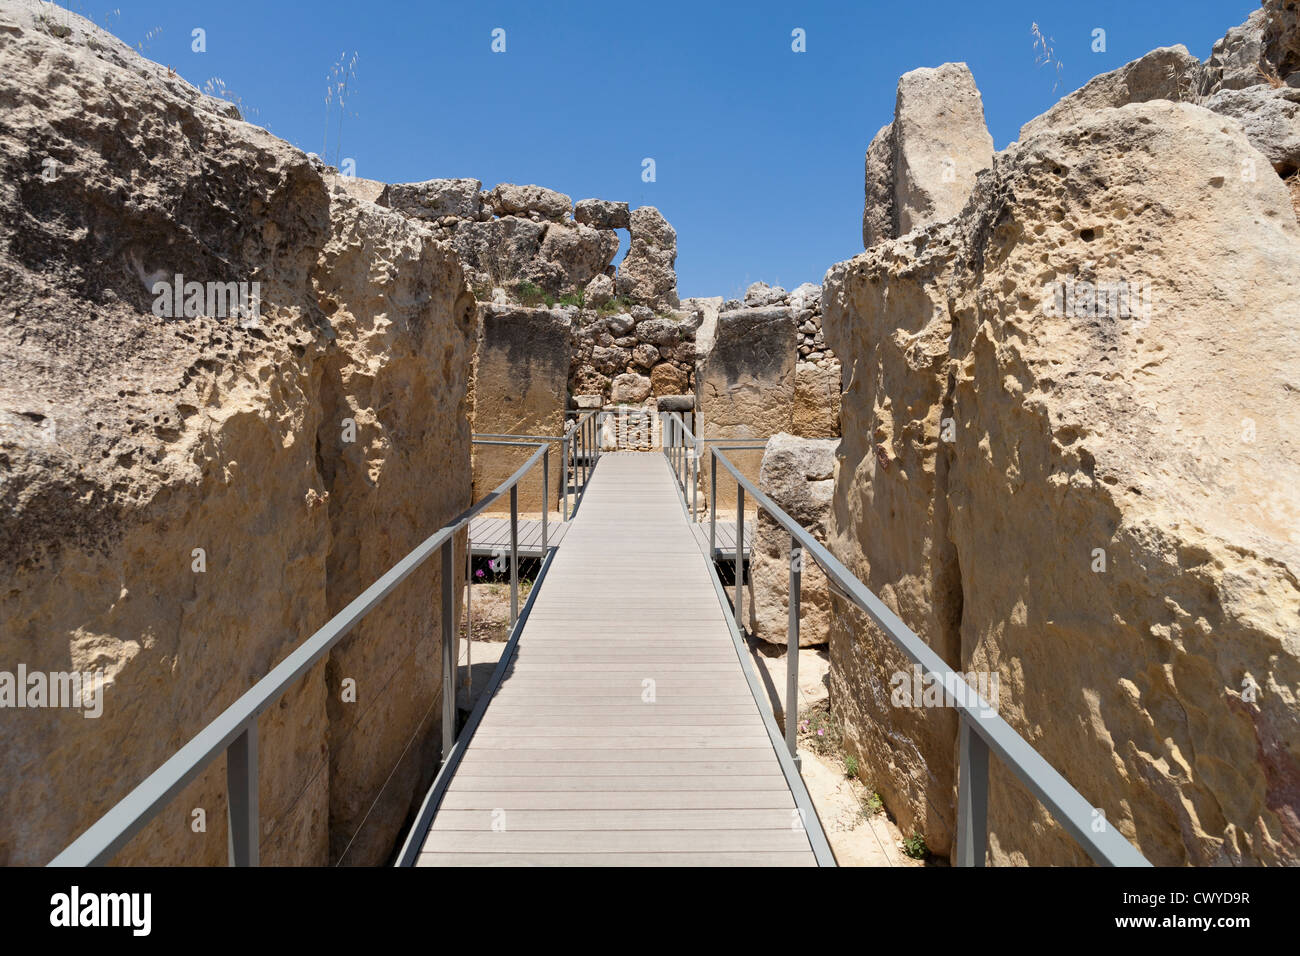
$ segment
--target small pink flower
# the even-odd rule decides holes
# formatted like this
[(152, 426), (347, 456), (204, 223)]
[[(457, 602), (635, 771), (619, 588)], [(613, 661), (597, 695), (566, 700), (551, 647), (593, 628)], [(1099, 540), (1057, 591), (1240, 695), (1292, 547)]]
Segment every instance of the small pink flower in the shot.
[(819, 728), (817, 732), (819, 737), (824, 735), (824, 729)]

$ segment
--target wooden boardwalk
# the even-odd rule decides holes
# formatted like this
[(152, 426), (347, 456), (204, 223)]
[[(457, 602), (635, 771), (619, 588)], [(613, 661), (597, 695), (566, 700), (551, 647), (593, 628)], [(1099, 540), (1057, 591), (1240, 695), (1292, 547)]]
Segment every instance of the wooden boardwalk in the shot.
[(538, 589), (515, 654), (444, 794), (420, 850), (418, 865), (816, 865), (810, 840), (744, 672), (701, 549), (682, 510), (668, 465), (658, 454), (612, 453), (601, 456), (586, 497)]
[[(503, 550), (508, 554), (510, 546), (510, 519), (506, 517), (480, 516), (470, 519), (470, 539), (471, 551), (474, 555), (491, 556)], [(523, 557), (538, 558), (543, 556), (541, 536), (542, 524), (540, 519), (518, 520), (517, 553)], [(547, 547), (555, 547), (563, 540), (570, 523), (559, 520), (548, 520), (547, 535)], [(734, 549), (734, 530), (732, 540)]]

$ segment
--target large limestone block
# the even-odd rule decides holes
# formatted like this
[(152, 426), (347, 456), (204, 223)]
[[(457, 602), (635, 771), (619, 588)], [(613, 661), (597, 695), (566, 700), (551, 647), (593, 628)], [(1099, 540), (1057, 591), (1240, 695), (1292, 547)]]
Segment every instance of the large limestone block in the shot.
[(841, 369), (838, 362), (833, 362), (824, 367), (808, 362), (801, 362), (796, 365), (794, 402), (792, 413), (792, 430), (794, 434), (807, 438), (831, 438), (840, 436), (840, 407)]
[[(1028, 138), (999, 157), (960, 219), (928, 230), (924, 244), (896, 240), (833, 268), (826, 281), (826, 338), (854, 373), (843, 398), (844, 436), (832, 527), (832, 550), (951, 665), (996, 683), (997, 710), (1115, 827), (1156, 864), (1296, 863), (1300, 854), (1295, 797), (1300, 681), (1300, 507), (1296, 503), (1300, 417), (1294, 371), (1300, 343), (1293, 306), (1300, 269), (1300, 233), (1281, 179), (1227, 174), (1264, 159), (1237, 125), (1199, 107), (1157, 100), (1099, 112)], [(950, 712), (895, 706), (890, 694), (891, 664), (869, 625), (837, 607), (831, 629), (831, 698), (870, 773), (904, 770), (875, 780), (904, 829), (931, 830), (915, 795), (928, 778), (949, 781), (924, 796), (932, 816), (950, 821), (957, 728)], [(1080, 863), (1087, 858), (1039, 804), (994, 760), (990, 796), (991, 855), (995, 862)], [(1098, 308), (1095, 292), (1124, 282), (1131, 292)]]
[(1267, 16), (1265, 9), (1253, 10), (1244, 23), (1228, 30), (1224, 37), (1216, 41), (1205, 65), (1202, 86), (1205, 94), (1212, 94), (1222, 89), (1241, 89), (1263, 83), (1265, 79), (1262, 71), (1269, 69), (1264, 57), (1264, 32)]
[(536, 185), (500, 184), (483, 194), (483, 202), (498, 216), (527, 216), (535, 215), (539, 218), (558, 222), (568, 217), (572, 209), (572, 201), (568, 195)]
[(547, 228), (540, 249), (541, 257), (558, 265), (563, 271), (565, 288), (572, 289), (582, 288), (595, 278), (603, 275), (610, 266), (619, 248), (618, 234), (612, 230), (600, 230), (584, 225), (551, 224)]
[(433, 220), (448, 216), (472, 220), (477, 219), (482, 208), (481, 180), (462, 178), (458, 179), (435, 179), (421, 182), (386, 185), (377, 202), (411, 217)]
[(894, 152), (894, 124), (891, 122), (880, 129), (872, 140), (865, 154), (864, 169), (864, 205), (862, 229), (864, 248), (870, 248), (878, 242), (898, 236), (895, 210), (893, 162)]
[[(1300, 395), (1296, 375), (1300, 344), (1294, 304), (1300, 289), (1300, 231), (1279, 178), (1233, 175), (1259, 155), (1238, 128), (1197, 107), (1153, 101), (1096, 115), (1029, 141), (1000, 165), (996, 193), (976, 225), (990, 236), (972, 306), (958, 315), (951, 529), (962, 573), (962, 656), (969, 669), (995, 669), (1001, 679), (1001, 713), (1156, 864), (1300, 863), (1300, 820), (1295, 788), (1300, 765), (1300, 587)], [(1077, 863), (1084, 857), (1023, 790), (994, 768), (990, 815), (994, 860)], [(1089, 276), (1150, 282), (1150, 312), (1135, 320), (1082, 310), (1057, 316), (1040, 306), (1044, 279)]]
[[(759, 487), (781, 509), (823, 544), (827, 541), (827, 525), (833, 497), (837, 439), (805, 439), (778, 432), (768, 441), (761, 461)], [(790, 534), (764, 511), (760, 511), (750, 562), (750, 632), (768, 643), (786, 646), (788, 642), (789, 600)], [(831, 605), (829, 585), (817, 562), (806, 557), (801, 563), (799, 647), (821, 646), (828, 641)]]
[[(54, 708), (8, 710), (0, 759), (0, 863), (32, 865), (48, 861), (345, 604), (357, 579), (388, 564), (467, 504), (464, 393), (470, 334), (460, 266), (423, 226), (328, 188), (319, 165), (76, 15), (59, 15), (60, 36), (37, 6), (0, 4), (0, 93), (6, 105), (0, 159), (0, 482), (0, 660), (38, 672), (99, 671), (105, 679), (100, 717)], [(336, 863), (342, 834), (359, 835), (348, 861), (380, 862), (423, 789), (432, 728), (422, 725), (425, 710), (394, 701), (369, 714), (337, 709), (339, 676), (322, 661), (260, 717), (262, 861), (282, 865)], [(220, 758), (117, 855), (117, 863), (222, 864), (227, 856), (224, 765)], [(438, 588), (431, 568), (390, 596), (389, 622), (422, 624), (412, 635), (360, 630), (337, 653), (363, 693), (379, 694), (401, 659), (439, 654), (436, 618), (411, 598)], [(154, 283), (179, 275), (198, 283), (259, 282), (259, 314), (238, 316), (214, 297), (197, 316), (159, 317)], [(396, 695), (435, 700), (436, 676), (394, 677)], [(372, 807), (390, 770), (395, 773), (361, 833), (359, 807)], [(342, 448), (347, 409), (360, 447)], [(190, 830), (193, 808), (206, 810), (207, 832)], [(43, 156), (59, 156), (54, 176), (39, 176)], [(396, 447), (407, 433), (436, 448)], [(350, 549), (364, 527), (370, 539), (360, 554)]]
[(676, 233), (655, 207), (645, 206), (632, 211), (630, 215), (630, 229), (631, 239), (628, 252), (619, 266), (616, 285), (620, 295), (656, 308), (676, 308), (679, 303), (676, 290)]
[[(477, 350), (474, 361), (473, 428), (478, 433), (562, 436), (568, 399), (568, 383), (573, 353), (570, 318), (565, 310), (481, 304), (478, 311), (479, 329)], [(535, 450), (531, 447), (518, 449), (479, 445), (474, 447), (474, 498), (481, 498), (511, 476)], [(542, 510), (542, 469), (540, 461), (518, 484), (518, 504), (521, 512), (538, 513)], [(553, 445), (548, 505), (553, 510), (559, 501), (560, 483), (559, 444)], [(509, 512), (508, 494), (488, 509)]]
[(893, 174), (895, 213), (898, 234), (905, 234), (931, 223), (948, 219), (960, 211), (974, 186), (975, 174), (991, 165), (994, 144), (986, 126), (981, 97), (969, 68), (963, 63), (947, 63), (937, 68), (922, 68), (903, 74), (898, 83), (893, 134)]
[(1219, 114), (1231, 117), (1239, 122), (1251, 143), (1265, 156), (1279, 174), (1288, 176), (1300, 166), (1300, 89), (1286, 87), (1278, 88), (1262, 85), (1241, 89), (1225, 89), (1208, 98), (1204, 103), (1205, 107)]
[[(842, 437), (830, 534), (830, 550), (950, 666), (960, 666), (961, 577), (948, 536), (945, 502), (949, 461), (940, 438), (948, 381), (949, 296), (957, 261), (956, 223), (931, 227), (921, 248), (904, 239), (884, 242), (827, 273), (822, 299), (825, 339), (854, 374), (845, 384), (841, 414)], [(851, 605), (836, 598), (829, 639), (831, 700), (844, 728), (847, 749), (861, 760), (861, 776), (879, 792), (904, 833), (921, 832), (932, 852), (947, 854), (954, 844), (955, 820), (953, 753), (957, 725), (951, 711), (894, 706), (890, 693), (895, 674), (911, 674), (910, 662), (884, 633)]]
[[(540, 255), (542, 242), (547, 230), (545, 225), (518, 216), (506, 216), (482, 222), (466, 220), (457, 222), (453, 245), (468, 271), (486, 274), (496, 285), (511, 285), (527, 277)], [(563, 273), (557, 266), (556, 273)]]
[(1265, 22), (1262, 39), (1266, 59), (1273, 75), (1280, 77), (1293, 86), (1300, 84), (1300, 31), (1300, 11), (1295, 0), (1263, 0)]
[[(697, 366), (696, 390), (702, 438), (767, 439), (776, 433), (791, 431), (794, 400), (794, 378), (796, 331), (789, 306), (758, 309), (741, 308), (718, 313), (711, 348)], [(763, 450), (734, 450), (725, 454), (750, 480), (757, 482)], [(718, 477), (718, 507), (734, 509), (736, 500), (734, 479), (723, 470)]]
[[(321, 372), (316, 460), (329, 496), (328, 612), (334, 615), (471, 500), (467, 395), (474, 324), (473, 301), (451, 249), (396, 216), (336, 196), (331, 205), (332, 234), (313, 270), (317, 300), (336, 338)], [(393, 842), (426, 792), (439, 749), (439, 718), (428, 705), (440, 695), (439, 677), (428, 669), (406, 667), (405, 662), (440, 654), (440, 607), (428, 595), (439, 593), (439, 568), (432, 561), (376, 607), (330, 655), (326, 677), (330, 740), (330, 859), (352, 865), (383, 865), (391, 854)], [(351, 678), (361, 690), (357, 703), (344, 702), (342, 680)]]
[(1099, 110), (1155, 100), (1194, 101), (1202, 86), (1204, 66), (1180, 44), (1170, 47), (1158, 48), (1116, 70), (1095, 77), (1082, 87), (1065, 96), (1046, 112), (1022, 126), (1020, 135), (1021, 141), (1052, 126), (1071, 125)]
[(628, 203), (594, 199), (583, 199), (576, 202), (574, 208), (574, 217), (577, 222), (599, 229), (610, 229), (627, 228), (631, 225)]

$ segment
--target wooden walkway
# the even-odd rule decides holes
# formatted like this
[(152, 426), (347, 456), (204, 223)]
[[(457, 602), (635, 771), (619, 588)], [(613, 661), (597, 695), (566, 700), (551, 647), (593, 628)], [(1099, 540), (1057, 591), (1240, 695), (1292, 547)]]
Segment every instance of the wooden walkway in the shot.
[[(503, 549), (508, 555), (510, 546), (510, 518), (477, 516), (470, 520), (470, 542), (472, 555), (491, 556)], [(518, 520), (517, 543), (518, 554), (523, 557), (539, 558), (544, 556), (541, 544), (542, 522), (538, 519)], [(548, 520), (547, 535), (549, 547), (555, 547), (563, 540), (570, 523), (558, 520)], [(734, 550), (734, 530), (732, 531), (732, 545)]]
[(816, 865), (816, 859), (758, 706), (743, 671), (704, 556), (680, 505), (668, 465), (659, 454), (611, 453), (601, 456), (585, 499), (539, 587), (506, 677), (497, 689), (442, 798), (421, 849), (417, 865)]

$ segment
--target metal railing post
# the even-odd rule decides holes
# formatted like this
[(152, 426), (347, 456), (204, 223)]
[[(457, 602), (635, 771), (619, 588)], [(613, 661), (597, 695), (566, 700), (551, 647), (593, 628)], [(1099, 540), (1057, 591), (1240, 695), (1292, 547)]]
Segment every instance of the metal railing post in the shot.
[(542, 476), (543, 489), (542, 504), (542, 514), (541, 518), (542, 526), (541, 535), (543, 558), (548, 546), (549, 483), (549, 442), (544, 446)]
[(798, 699), (798, 661), (801, 591), (801, 579), (802, 549), (792, 534), (789, 557), (790, 563), (789, 574), (787, 672), (785, 718), (785, 733), (787, 745), (797, 767), (801, 766), (797, 746)]
[(956, 865), (981, 867), (985, 864), (987, 843), (988, 767), (989, 749), (987, 744), (972, 728), (964, 715), (960, 720), (959, 761), (959, 780)]
[(513, 627), (518, 615), (518, 488), (517, 483), (511, 486), (510, 493), (511, 516), (510, 523), (510, 571), (511, 605), (510, 623)]
[(455, 671), (457, 663), (454, 628), (454, 539), (450, 538), (441, 546), (441, 562), (442, 694), (442, 761), (448, 758), (455, 741), (456, 689)]
[(467, 648), (466, 675), (466, 682), (467, 706), (472, 699), (472, 612), (473, 560), (472, 541), (467, 524), (466, 529), (466, 598), (465, 629)]
[(715, 561), (717, 501), (717, 469), (716, 452), (714, 448), (710, 447), (710, 492), (709, 496), (710, 514), (709, 561)]
[(737, 515), (735, 561), (735, 614), (737, 627), (743, 636), (746, 630), (743, 620), (743, 552), (744, 530), (744, 507), (745, 491), (743, 486), (738, 480), (737, 485)]
[(255, 716), (228, 746), (226, 752), (226, 766), (228, 809), (228, 849), (230, 866), (258, 866), (260, 862), (260, 846), (258, 736), (257, 718)]
[(699, 439), (695, 438), (692, 445), (691, 456), (691, 518), (693, 522), (698, 520), (698, 478), (699, 456)]
[(562, 440), (562, 451), (561, 462), (562, 472), (561, 476), (562, 490), (562, 520), (567, 521), (569, 517), (569, 507), (568, 503), (569, 493), (568, 456), (569, 440), (567, 430)]

